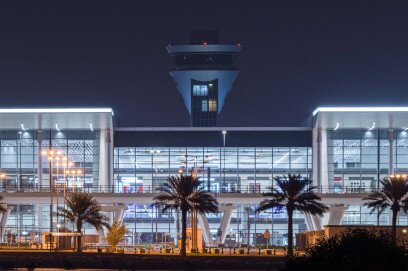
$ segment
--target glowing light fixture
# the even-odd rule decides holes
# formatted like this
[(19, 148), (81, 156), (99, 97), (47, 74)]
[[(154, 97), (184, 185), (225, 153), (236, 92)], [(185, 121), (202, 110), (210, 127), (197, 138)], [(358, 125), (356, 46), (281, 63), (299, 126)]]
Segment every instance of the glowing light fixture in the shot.
[(406, 131), (408, 130), (408, 127), (403, 127), (403, 130)]
[(24, 127), (24, 124), (22, 122), (20, 125), (22, 130), (24, 131), (28, 130)]
[(375, 127), (376, 123), (374, 121), (372, 125), (368, 130), (368, 131), (372, 131)]
[(89, 124), (91, 131), (94, 131), (93, 124), (91, 121)]
[(338, 121), (336, 124), (336, 126), (333, 130), (335, 131), (339, 128), (340, 124)]
[(227, 134), (227, 131), (223, 130), (222, 133), (223, 134), (225, 134), (223, 135)]
[(60, 131), (60, 127), (59, 129), (58, 123), (55, 123), (55, 128), (59, 133)]

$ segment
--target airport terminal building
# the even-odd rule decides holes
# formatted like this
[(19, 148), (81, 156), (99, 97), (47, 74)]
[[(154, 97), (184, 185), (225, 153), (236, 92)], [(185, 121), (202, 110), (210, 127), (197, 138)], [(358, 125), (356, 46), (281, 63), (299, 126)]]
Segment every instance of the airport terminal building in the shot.
[[(163, 213), (151, 205), (153, 196), (170, 175), (191, 172), (195, 162), (205, 189), (213, 193), (221, 204), (221, 212), (201, 217), (201, 225), (209, 230), (204, 236), (207, 242), (260, 244), (265, 240), (258, 236), (268, 229), (272, 234), (271, 243), (276, 245), (285, 244), (287, 216), (282, 209), (256, 214), (253, 209), (261, 199), (261, 193), (269, 191), (274, 185), (274, 177), (289, 173), (297, 173), (312, 179), (325, 203), (331, 206), (331, 210), (323, 219), (296, 214), (295, 221), (295, 231), (319, 229), (325, 224), (356, 224), (389, 225), (389, 214), (369, 214), (369, 210), (362, 206), (361, 197), (378, 188), (380, 180), (392, 173), (408, 173), (408, 132), (405, 126), (408, 118), (408, 108), (402, 107), (354, 108), (326, 108), (322, 107), (313, 112), (313, 124), (309, 127), (113, 127), (113, 110), (104, 108), (50, 109), (0, 109), (0, 158), (2, 194), (9, 210), (1, 219), (3, 235), (9, 232), (22, 236), (49, 230), (50, 182), (50, 164), (47, 156), (42, 155), (44, 150), (61, 151), (72, 163), (69, 168), (79, 171), (65, 176), (63, 166), (54, 163), (52, 168), (54, 184), (66, 182), (68, 194), (72, 190), (92, 192), (102, 205), (119, 207), (113, 217), (126, 223), (130, 232), (128, 242), (133, 244), (152, 243), (174, 240), (177, 236), (177, 213)], [(402, 213), (399, 218), (400, 225), (408, 225), (408, 217)], [(223, 236), (217, 236), (218, 229), (223, 229)], [(59, 193), (59, 205), (64, 200)], [(85, 232), (93, 232), (90, 226)], [(54, 221), (55, 226), (62, 221)]]
[[(50, 184), (54, 184), (53, 208), (63, 205), (62, 183), (66, 183), (66, 193), (81, 191), (92, 193), (112, 220), (125, 222), (129, 231), (125, 242), (130, 245), (175, 242), (180, 231), (179, 215), (175, 212), (164, 213), (152, 205), (152, 199), (169, 176), (191, 173), (195, 164), (205, 189), (214, 194), (220, 204), (220, 213), (199, 216), (205, 244), (250, 245), (265, 244), (262, 234), (267, 229), (271, 232), (270, 245), (285, 245), (287, 236), (287, 216), (284, 210), (277, 209), (255, 214), (254, 208), (262, 199), (261, 193), (270, 191), (275, 185), (274, 177), (292, 173), (312, 179), (317, 191), (330, 210), (323, 218), (295, 213), (293, 231), (318, 230), (327, 224), (335, 225), (346, 224), (388, 225), (390, 221), (389, 213), (373, 214), (363, 205), (362, 198), (379, 187), (379, 181), (392, 173), (408, 173), (408, 107), (320, 107), (304, 118), (312, 120), (303, 127), (219, 127), (218, 116), (239, 70), (233, 65), (241, 49), (240, 45), (221, 45), (214, 33), (195, 33), (188, 45), (170, 45), (167, 49), (174, 63), (170, 72), (191, 116), (189, 127), (116, 127), (112, 108), (51, 108), (0, 109), (0, 186), (8, 212), (1, 215), (0, 228), (3, 240), (10, 235), (20, 238), (37, 238), (42, 231), (56, 230), (62, 222), (59, 218), (50, 219)], [(50, 152), (68, 157), (65, 161), (49, 160)], [(400, 214), (398, 224), (408, 226), (408, 216)], [(87, 226), (84, 233), (96, 232)]]

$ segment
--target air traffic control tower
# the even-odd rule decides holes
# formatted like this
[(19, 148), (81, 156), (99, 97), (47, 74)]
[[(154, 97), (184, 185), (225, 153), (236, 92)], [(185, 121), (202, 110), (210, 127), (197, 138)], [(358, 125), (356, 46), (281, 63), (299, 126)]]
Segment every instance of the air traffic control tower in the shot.
[(233, 82), (238, 74), (238, 69), (233, 66), (235, 60), (240, 52), (241, 48), (240, 44), (232, 45), (218, 44), (218, 31), (192, 31), (190, 34), (190, 45), (168, 45), (167, 49), (173, 61), (175, 66), (171, 69), (170, 73), (176, 84), (176, 86), (183, 97), (187, 108), (190, 114), (190, 126), (197, 127), (213, 127), (218, 126), (218, 116), (222, 109), (225, 100), (228, 93), (231, 89)]

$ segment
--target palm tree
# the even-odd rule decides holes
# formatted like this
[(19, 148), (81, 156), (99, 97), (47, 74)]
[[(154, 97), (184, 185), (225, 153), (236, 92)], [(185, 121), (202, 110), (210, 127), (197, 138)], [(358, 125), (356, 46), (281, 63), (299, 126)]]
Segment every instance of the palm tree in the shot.
[(322, 199), (312, 190), (316, 187), (311, 186), (312, 182), (310, 179), (299, 176), (301, 175), (288, 174), (287, 176), (281, 177), (275, 177), (278, 189), (274, 189), (269, 193), (264, 193), (263, 196), (268, 198), (260, 202), (259, 206), (257, 207), (256, 212), (260, 212), (268, 209), (277, 208), (279, 209), (286, 208), (288, 219), (288, 249), (287, 253), (288, 257), (293, 257), (293, 214), (295, 210), (305, 213), (322, 216), (328, 210), (327, 206), (317, 201)]
[(200, 213), (218, 212), (218, 202), (214, 197), (203, 190), (200, 185), (201, 184), (195, 176), (191, 175), (181, 175), (179, 176), (173, 176), (169, 177), (167, 182), (161, 187), (159, 196), (154, 197), (155, 205), (159, 207), (163, 207), (162, 212), (173, 209), (177, 211), (181, 210), (182, 232), (180, 255), (185, 256), (186, 254), (186, 241), (187, 233), (186, 235), (187, 223), (187, 212), (196, 211)]
[(120, 241), (122, 241), (124, 237), (127, 232), (127, 230), (125, 225), (120, 225), (120, 223), (119, 221), (115, 221), (110, 228), (107, 234), (106, 239), (112, 251), (117, 251), (117, 245), (118, 245)]
[(66, 201), (66, 208), (60, 207), (58, 209), (58, 214), (65, 217), (75, 225), (76, 225), (76, 231), (80, 234), (77, 238), (77, 251), (80, 252), (82, 251), (81, 238), (82, 228), (84, 223), (88, 223), (92, 225), (95, 229), (99, 230), (103, 228), (103, 226), (109, 228), (108, 219), (105, 215), (101, 213), (101, 209), (99, 205), (92, 195), (87, 193), (72, 193)]
[(390, 208), (392, 212), (392, 230), (391, 234), (394, 241), (396, 241), (396, 227), (398, 215), (401, 209), (406, 213), (408, 213), (408, 178), (404, 175), (399, 175), (393, 176), (393, 175), (388, 178), (384, 178), (381, 182), (381, 188), (378, 192), (373, 192), (367, 196), (364, 200), (370, 201), (364, 204), (364, 205), (371, 209), (370, 215), (377, 210), (379, 215), (385, 211), (386, 209)]

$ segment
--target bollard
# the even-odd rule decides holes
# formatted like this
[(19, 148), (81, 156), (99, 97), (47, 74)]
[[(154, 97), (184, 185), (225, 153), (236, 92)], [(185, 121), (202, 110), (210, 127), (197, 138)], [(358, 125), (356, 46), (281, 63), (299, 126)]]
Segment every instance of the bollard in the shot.
[(223, 254), (224, 250), (224, 249), (223, 245), (221, 249), (221, 254)]
[(258, 249), (258, 255), (261, 255), (261, 246), (259, 246)]

